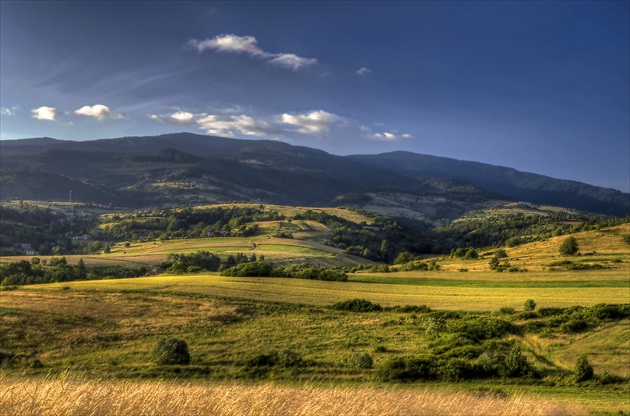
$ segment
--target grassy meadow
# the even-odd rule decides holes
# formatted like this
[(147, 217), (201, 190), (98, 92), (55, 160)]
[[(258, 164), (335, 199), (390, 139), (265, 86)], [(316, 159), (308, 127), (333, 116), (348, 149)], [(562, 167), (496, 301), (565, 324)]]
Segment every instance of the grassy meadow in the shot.
[[(630, 304), (630, 247), (622, 238), (630, 233), (630, 224), (613, 227), (573, 234), (580, 246), (581, 255), (569, 258), (572, 263), (602, 266), (578, 271), (550, 265), (564, 259), (557, 252), (566, 235), (506, 249), (510, 263), (528, 271), (500, 273), (489, 269), (490, 249), (472, 261), (444, 256), (434, 258), (441, 270), (349, 273), (347, 282), (261, 277), (229, 277), (209, 272), (120, 279), (64, 282), (13, 287), (0, 293), (0, 415), (105, 414), (169, 414), (434, 415), (533, 415), (630, 414), (630, 319), (617, 317), (599, 304)], [(82, 258), (86, 265), (131, 264), (159, 265), (170, 254), (208, 250), (222, 257), (240, 252), (278, 263), (304, 262), (324, 266), (354, 266), (371, 262), (322, 243), (332, 230), (314, 221), (260, 221), (261, 233), (254, 236), (151, 241), (115, 244), (108, 254), (66, 256), (72, 265)], [(471, 378), (468, 372), (479, 369), (485, 356), (507, 354), (517, 344), (529, 368), (519, 377), (503, 374)], [(391, 373), (414, 357), (428, 357), (456, 367), (451, 373), (435, 373), (416, 380)], [(191, 362), (167, 365), (156, 363), (154, 350), (159, 340), (170, 337), (186, 341)], [(363, 299), (382, 306), (382, 310), (359, 312), (332, 307), (349, 299)], [(576, 383), (574, 375), (576, 360), (585, 354), (594, 370), (594, 379)], [(272, 237), (279, 227), (293, 230), (294, 239)], [(536, 301), (535, 311), (524, 311), (524, 302), (529, 299)], [(352, 213), (354, 221), (366, 221), (359, 213)], [(4, 257), (1, 262), (21, 259)]]

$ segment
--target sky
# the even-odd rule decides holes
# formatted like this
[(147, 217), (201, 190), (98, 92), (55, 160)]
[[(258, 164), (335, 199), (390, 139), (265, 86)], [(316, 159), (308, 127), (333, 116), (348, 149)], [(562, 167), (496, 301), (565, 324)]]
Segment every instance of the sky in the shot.
[(0, 1), (0, 138), (4, 140), (37, 137), (80, 140), (186, 132), (253, 140), (268, 139), (317, 148), (339, 155), (405, 151), (482, 162), (630, 192), (630, 2), (581, 1), (545, 2), (450, 1), (386, 2), (186, 2), (4, 1)]

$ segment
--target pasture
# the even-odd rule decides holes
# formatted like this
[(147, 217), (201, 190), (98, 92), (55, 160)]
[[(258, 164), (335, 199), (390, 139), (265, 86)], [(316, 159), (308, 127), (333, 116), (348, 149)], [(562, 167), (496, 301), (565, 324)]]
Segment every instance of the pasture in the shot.
[[(591, 412), (630, 412), (627, 398), (630, 374), (630, 321), (626, 318), (595, 317), (589, 306), (630, 303), (630, 251), (623, 238), (630, 233), (630, 225), (574, 233), (582, 253), (564, 258), (557, 253), (566, 235), (506, 249), (509, 262), (528, 272), (497, 272), (489, 269), (493, 249), (480, 250), (480, 258), (468, 260), (446, 256), (433, 257), (441, 270), (423, 271), (397, 271), (401, 266), (391, 266), (392, 272), (349, 272), (347, 282), (264, 277), (228, 277), (212, 272), (119, 279), (69, 282), (12, 287), (0, 292), (0, 380), (6, 387), (0, 395), (0, 414), (22, 414), (23, 390), (37, 387), (38, 394), (29, 396), (32, 408), (45, 415), (45, 409), (67, 409), (76, 397), (86, 397), (86, 407), (103, 409), (102, 414), (143, 411), (140, 406), (168, 390), (177, 391), (160, 402), (167, 408), (190, 413), (212, 411), (218, 414), (245, 414), (246, 404), (265, 396), (268, 414), (343, 414), (471, 414), (471, 408), (481, 415), (498, 406), (507, 414), (587, 414)], [(122, 242), (112, 245), (109, 253), (65, 256), (72, 265), (82, 259), (86, 265), (148, 265), (158, 268), (168, 255), (207, 250), (223, 258), (240, 252), (278, 264), (303, 263), (329, 267), (362, 265), (375, 263), (323, 243), (332, 233), (323, 223), (301, 221), (258, 221), (259, 233), (249, 237), (222, 237)], [(507, 354), (512, 345), (520, 345), (536, 376), (514, 378), (504, 375), (471, 377), (465, 372), (479, 369), (485, 353)], [(382, 374), (398, 360), (430, 356), (442, 365), (463, 365), (453, 374), (437, 373), (425, 380), (391, 382)], [(157, 341), (167, 336), (185, 340), (190, 353), (190, 364), (164, 366), (155, 362), (153, 352)], [(361, 313), (335, 309), (332, 305), (352, 299), (362, 299), (381, 305), (385, 310)], [(576, 359), (587, 354), (596, 378), (579, 385), (572, 379)], [(263, 363), (286, 351), (299, 364), (283, 366)], [(555, 316), (523, 311), (527, 299), (535, 300), (537, 310), (559, 308)], [(481, 331), (492, 325), (504, 325), (506, 331), (491, 335), (464, 333), (471, 328)], [(113, 404), (112, 393), (128, 389), (134, 393)], [(577, 271), (554, 265), (564, 261), (589, 267)], [(203, 401), (183, 400), (194, 392), (215, 399)], [(274, 237), (279, 229), (290, 230), (294, 238)], [(290, 215), (304, 208), (272, 207)], [(324, 406), (338, 400), (348, 401), (342, 409)], [(375, 407), (383, 400), (397, 403), (400, 407)], [(370, 356), (369, 365), (357, 364), (357, 357)], [(242, 398), (220, 402), (236, 390)], [(0, 261), (30, 260), (30, 257), (3, 257)], [(352, 213), (354, 222), (367, 221), (360, 213)], [(348, 211), (338, 209), (337, 215), (350, 215)], [(103, 393), (84, 396), (86, 390)]]

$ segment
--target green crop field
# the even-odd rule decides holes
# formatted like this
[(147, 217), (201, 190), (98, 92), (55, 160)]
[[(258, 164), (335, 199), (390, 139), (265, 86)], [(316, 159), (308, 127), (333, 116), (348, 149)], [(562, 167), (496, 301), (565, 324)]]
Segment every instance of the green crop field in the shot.
[(600, 303), (627, 303), (630, 281), (620, 279), (616, 276), (606, 279), (600, 276), (600, 280), (556, 280), (536, 280), (532, 282), (484, 280), (463, 280), (461, 274), (457, 274), (458, 279), (441, 277), (447, 272), (424, 273), (416, 272), (407, 277), (397, 277), (401, 273), (384, 275), (372, 274), (351, 275), (348, 282), (328, 282), (282, 278), (224, 277), (217, 274), (199, 274), (184, 276), (163, 276), (140, 278), (60, 283), (30, 286), (30, 290), (57, 290), (63, 287), (79, 290), (113, 291), (126, 290), (154, 293), (172, 293), (197, 294), (224, 297), (233, 297), (315, 305), (326, 305), (353, 298), (363, 298), (386, 306), (405, 305), (427, 305), (432, 308), (450, 310), (490, 311), (503, 307), (521, 307), (525, 299), (535, 299), (540, 306), (549, 307), (588, 306)]

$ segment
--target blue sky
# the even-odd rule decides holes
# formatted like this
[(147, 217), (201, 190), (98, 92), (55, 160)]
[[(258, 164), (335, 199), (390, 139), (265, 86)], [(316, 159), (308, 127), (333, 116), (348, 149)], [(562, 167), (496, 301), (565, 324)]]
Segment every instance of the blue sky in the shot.
[(482, 162), (629, 191), (630, 187), (630, 91), (629, 2), (151, 2), (0, 2), (1, 139), (13, 139), (44, 136), (73, 140), (152, 135), (183, 131), (247, 139), (270, 139), (322, 149), (335, 154), (377, 153), (401, 150)]

